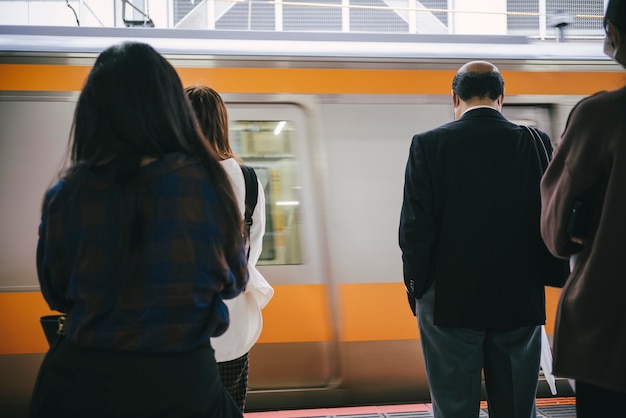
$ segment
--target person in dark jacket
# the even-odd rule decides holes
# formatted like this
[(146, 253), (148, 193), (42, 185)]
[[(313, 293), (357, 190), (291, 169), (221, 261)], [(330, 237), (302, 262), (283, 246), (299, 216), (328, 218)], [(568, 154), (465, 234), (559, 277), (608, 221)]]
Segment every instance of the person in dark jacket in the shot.
[[(542, 235), (550, 251), (557, 256), (564, 258), (575, 256), (572, 272), (561, 292), (555, 323), (553, 369), (555, 375), (575, 380), (577, 417), (617, 416), (626, 403), (626, 315), (626, 276), (622, 262), (626, 257), (626, 123), (623, 113), (626, 108), (626, 86), (616, 90), (601, 92), (582, 100), (572, 110), (552, 161), (541, 183), (542, 201)], [(608, 4), (604, 21), (606, 33), (604, 45), (605, 53), (626, 68), (626, 0), (611, 0)]]
[(66, 314), (62, 337), (52, 345), (41, 366), (33, 394), (30, 415), (36, 417), (242, 417), (242, 413), (222, 384), (209, 338), (223, 334), (229, 325), (228, 311), (222, 299), (235, 298), (247, 284), (244, 230), (231, 184), (217, 157), (201, 133), (177, 73), (168, 61), (147, 44), (129, 42), (107, 48), (98, 56), (77, 102), (71, 139), (71, 164), (60, 180), (45, 193), (37, 252), (37, 270), (42, 293), (50, 308)]
[[(420, 336), (435, 417), (478, 417), (481, 397), (481, 371), (484, 373), (490, 417), (536, 417), (535, 399), (540, 365), (541, 327), (545, 322), (545, 299), (543, 279), (547, 261), (552, 258), (540, 236), (540, 185), (541, 171), (533, 137), (525, 128), (510, 122), (501, 113), (504, 95), (504, 80), (495, 65), (482, 60), (464, 64), (453, 78), (452, 92), (455, 120), (432, 130), (415, 135), (412, 140), (405, 175), (404, 195), (399, 228), (399, 242), (402, 252), (404, 279), (410, 302), (418, 319)], [(552, 150), (549, 135), (537, 130), (549, 156)]]

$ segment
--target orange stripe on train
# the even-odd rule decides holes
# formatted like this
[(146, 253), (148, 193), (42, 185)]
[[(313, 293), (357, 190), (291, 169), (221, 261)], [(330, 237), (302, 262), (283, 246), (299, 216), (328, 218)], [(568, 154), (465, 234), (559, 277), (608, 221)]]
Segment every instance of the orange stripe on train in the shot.
[[(374, 283), (370, 284), (343, 284), (338, 286), (338, 332), (340, 341), (349, 342), (358, 341), (403, 340), (418, 338), (417, 324), (408, 307), (403, 284), (399, 283)], [(276, 343), (329, 341), (333, 339), (332, 318), (330, 314), (330, 300), (327, 285), (285, 285), (275, 286), (275, 296), (264, 310), (264, 328), (258, 343)], [(48, 347), (39, 322), (39, 317), (51, 313), (40, 292), (0, 292), (0, 333), (3, 337), (0, 341), (0, 354), (25, 354), (46, 352)], [(549, 335), (553, 332), (556, 307), (560, 290), (546, 287), (548, 319), (546, 328)]]
[[(451, 82), (454, 72), (450, 70), (374, 69), (287, 68), (201, 68), (179, 67), (178, 71), (184, 85), (195, 83), (207, 83), (223, 93), (280, 93), (313, 94), (450, 94)], [(623, 72), (537, 72), (503, 71), (507, 95), (529, 94), (538, 95), (589, 95), (601, 90), (620, 87), (626, 82)], [(0, 64), (0, 90), (25, 91), (80, 91), (91, 67), (71, 65), (5, 64)]]

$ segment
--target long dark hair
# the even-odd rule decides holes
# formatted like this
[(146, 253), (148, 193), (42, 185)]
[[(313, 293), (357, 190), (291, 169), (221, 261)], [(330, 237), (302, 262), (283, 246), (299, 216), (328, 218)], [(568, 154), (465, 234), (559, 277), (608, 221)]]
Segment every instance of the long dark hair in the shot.
[(228, 120), (226, 107), (220, 95), (213, 89), (204, 85), (195, 84), (185, 88), (185, 92), (194, 110), (202, 132), (217, 152), (221, 159), (236, 158), (230, 146), (228, 131)]
[(80, 179), (80, 171), (104, 165), (114, 175), (120, 198), (120, 231), (122, 256), (132, 261), (144, 242), (141, 218), (143, 191), (138, 182), (138, 169), (145, 158), (160, 158), (170, 153), (179, 152), (192, 156), (198, 159), (216, 186), (218, 195), (225, 208), (221, 221), (226, 257), (231, 258), (240, 247), (242, 235), (234, 232), (243, 230), (233, 191), (226, 174), (219, 163), (217, 156), (200, 131), (189, 102), (184, 93), (182, 84), (173, 66), (149, 45), (135, 42), (126, 42), (108, 48), (99, 55), (88, 77), (77, 103), (70, 140), (70, 166), (66, 175)]

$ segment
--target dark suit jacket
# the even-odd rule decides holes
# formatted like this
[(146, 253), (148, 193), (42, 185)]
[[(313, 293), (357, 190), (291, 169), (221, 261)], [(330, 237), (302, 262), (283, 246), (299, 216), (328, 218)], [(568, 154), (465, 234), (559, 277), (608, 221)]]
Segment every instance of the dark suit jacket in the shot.
[[(405, 175), (404, 197), (399, 228), (399, 241), (402, 252), (405, 283), (410, 296), (419, 299), (434, 281), (435, 285), (435, 324), (442, 326), (483, 328), (500, 330), (545, 323), (545, 297), (541, 273), (545, 259), (552, 257), (543, 243), (540, 233), (540, 168), (532, 137), (525, 129), (508, 121), (497, 110), (490, 108), (476, 108), (467, 112), (458, 120), (413, 137)], [(540, 132), (543, 141), (551, 155), (550, 137)]]

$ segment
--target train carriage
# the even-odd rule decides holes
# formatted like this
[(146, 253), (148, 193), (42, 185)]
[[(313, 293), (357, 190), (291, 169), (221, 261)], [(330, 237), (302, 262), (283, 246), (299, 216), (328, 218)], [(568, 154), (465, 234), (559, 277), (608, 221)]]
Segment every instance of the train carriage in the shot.
[[(26, 409), (38, 367), (48, 347), (38, 317), (51, 313), (39, 291), (34, 260), (42, 195), (62, 168), (78, 93), (98, 53), (115, 42), (134, 40), (150, 43), (175, 66), (184, 84), (205, 83), (221, 93), (228, 106), (231, 137), (236, 153), (257, 169), (267, 197), (267, 230), (259, 268), (275, 289), (275, 297), (264, 310), (264, 330), (251, 355), (249, 410), (418, 401), (428, 400), (428, 390), (416, 322), (406, 302), (397, 234), (406, 161), (412, 135), (450, 121), (453, 116), (450, 94), (452, 77), (462, 64), (473, 59), (488, 59), (499, 67), (505, 80), (504, 114), (511, 120), (539, 127), (557, 141), (573, 104), (586, 95), (625, 84), (624, 71), (603, 55), (601, 43), (534, 43), (520, 37), (260, 33), (130, 28), (69, 28), (0, 26), (0, 336), (0, 409), (20, 416)], [(552, 333), (558, 289), (547, 288), (548, 334)], [(540, 396), (549, 394), (544, 379), (540, 377)], [(568, 392), (567, 382), (559, 382), (560, 395)]]

